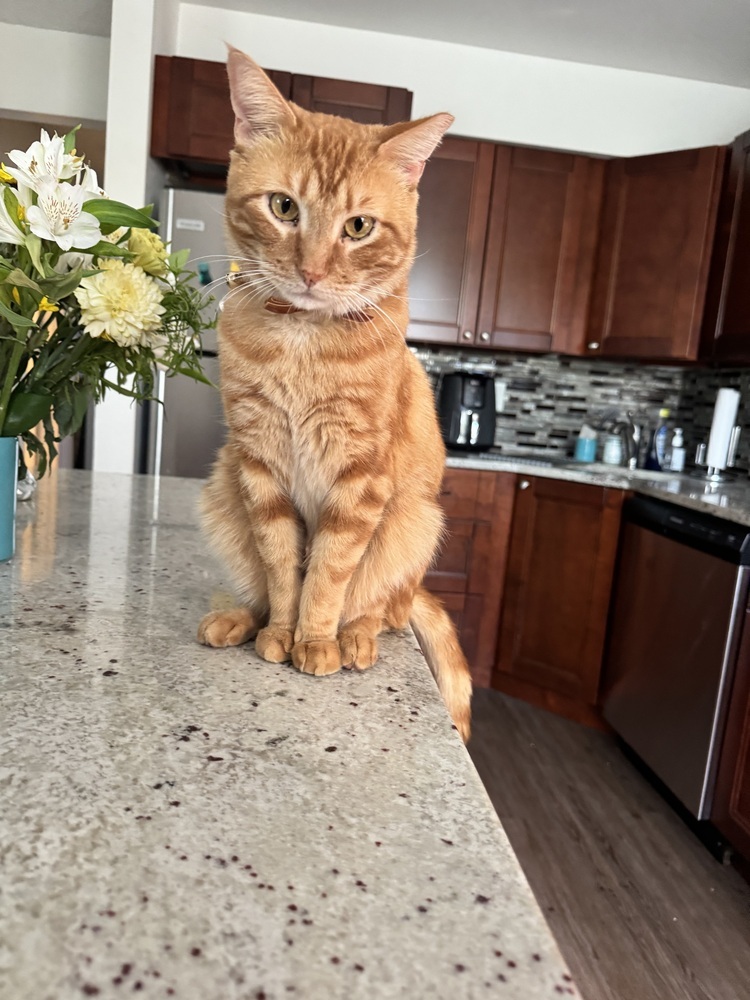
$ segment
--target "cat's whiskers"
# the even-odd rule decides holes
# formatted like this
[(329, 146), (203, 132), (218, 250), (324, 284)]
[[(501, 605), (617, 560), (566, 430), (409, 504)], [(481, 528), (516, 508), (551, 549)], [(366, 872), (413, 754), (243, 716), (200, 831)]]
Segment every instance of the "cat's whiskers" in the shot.
[[(367, 307), (374, 310), (390, 324), (396, 332), (399, 338), (402, 339), (403, 335), (399, 326), (387, 312), (376, 302), (361, 292), (353, 290), (352, 294), (356, 296), (358, 300)], [(382, 344), (385, 348), (385, 342), (383, 339), (382, 334), (374, 318), (370, 318), (368, 321), (373, 327), (379, 335)]]
[(259, 278), (254, 278), (250, 281), (244, 281), (240, 284), (230, 288), (225, 298), (226, 300), (239, 298), (239, 305), (241, 306), (259, 299), (273, 293), (274, 289), (274, 284), (266, 277), (262, 276)]

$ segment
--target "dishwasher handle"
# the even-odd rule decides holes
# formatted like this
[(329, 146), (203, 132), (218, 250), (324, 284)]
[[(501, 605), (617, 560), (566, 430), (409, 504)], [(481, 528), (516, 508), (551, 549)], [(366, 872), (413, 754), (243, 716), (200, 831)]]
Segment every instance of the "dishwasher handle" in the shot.
[(636, 524), (646, 529), (736, 565), (750, 565), (750, 528), (740, 525), (728, 520), (644, 496), (637, 496), (628, 499), (623, 506), (623, 520)]

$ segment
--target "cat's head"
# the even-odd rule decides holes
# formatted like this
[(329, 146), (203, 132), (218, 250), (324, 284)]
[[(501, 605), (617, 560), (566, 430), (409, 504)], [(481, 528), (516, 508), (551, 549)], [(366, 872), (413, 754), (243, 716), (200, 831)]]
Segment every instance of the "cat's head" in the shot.
[(454, 119), (448, 113), (394, 126), (362, 125), (334, 116), (308, 112), (285, 100), (263, 71), (239, 50), (230, 49), (228, 64), (231, 98), (236, 117), (235, 136), (227, 187), (226, 226), (246, 285), (254, 286), (259, 299), (274, 297), (286, 300), (297, 308), (335, 316), (363, 308), (395, 292), (403, 295), (415, 248), (417, 184), (425, 163)]

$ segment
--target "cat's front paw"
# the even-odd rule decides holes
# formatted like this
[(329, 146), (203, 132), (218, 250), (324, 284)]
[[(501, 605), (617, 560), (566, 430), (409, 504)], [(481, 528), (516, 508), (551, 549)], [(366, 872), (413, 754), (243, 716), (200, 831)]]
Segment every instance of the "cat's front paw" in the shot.
[(230, 610), (211, 612), (204, 616), (199, 625), (197, 636), (198, 641), (203, 644), (214, 647), (223, 647), (239, 645), (249, 640), (257, 629), (257, 622), (252, 613), (246, 608), (235, 608)]
[(270, 662), (281, 663), (289, 660), (294, 642), (292, 630), (278, 625), (270, 624), (258, 632), (255, 642), (256, 652), (264, 659)]
[(334, 640), (297, 641), (292, 648), (292, 660), (297, 669), (303, 672), (321, 676), (331, 674), (340, 670), (342, 665), (341, 655), (338, 643)]
[(377, 638), (369, 632), (360, 629), (344, 627), (340, 632), (338, 638), (343, 666), (360, 670), (364, 670), (374, 665), (378, 657), (378, 647)]

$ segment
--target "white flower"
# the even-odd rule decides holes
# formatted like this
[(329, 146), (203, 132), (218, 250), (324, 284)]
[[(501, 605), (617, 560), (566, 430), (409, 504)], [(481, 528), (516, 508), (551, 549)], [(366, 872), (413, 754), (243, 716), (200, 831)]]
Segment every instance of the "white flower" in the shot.
[(55, 242), (61, 249), (68, 251), (74, 246), (78, 249), (86, 249), (95, 245), (101, 238), (100, 224), (96, 217), (82, 209), (86, 193), (82, 187), (68, 183), (59, 183), (49, 178), (38, 183), (38, 204), (29, 208), (26, 214), (32, 232), (41, 238)]
[(56, 182), (73, 177), (81, 170), (83, 158), (64, 151), (64, 139), (55, 134), (51, 139), (46, 131), (41, 130), (41, 140), (33, 142), (26, 152), (17, 149), (9, 152), (8, 157), (16, 164), (16, 168), (6, 167), (7, 172), (19, 182), (31, 187), (35, 191), (39, 191), (39, 185), (42, 181), (50, 179)]
[(23, 232), (11, 217), (5, 205), (5, 201), (3, 197), (3, 190), (0, 186), (0, 243), (8, 243), (22, 246), (25, 242), (25, 237)]
[(23, 214), (25, 218), (26, 211), (33, 203), (33, 197), (34, 193), (33, 189), (22, 183), (18, 183), (15, 188), (15, 193), (19, 203), (23, 210)]
[(94, 269), (93, 255), (76, 251), (62, 253), (52, 268), (56, 273), (65, 274), (79, 267), (86, 269)]
[(88, 165), (83, 168), (78, 182), (85, 192), (94, 198), (101, 198), (106, 197), (104, 190), (99, 186), (96, 171)]
[(81, 314), (85, 331), (92, 337), (104, 336), (123, 347), (152, 346), (160, 343), (156, 335), (161, 326), (161, 316), (166, 312), (161, 303), (162, 295), (158, 284), (141, 269), (132, 264), (113, 259), (100, 261), (101, 273), (83, 279), (74, 294), (81, 307)]

